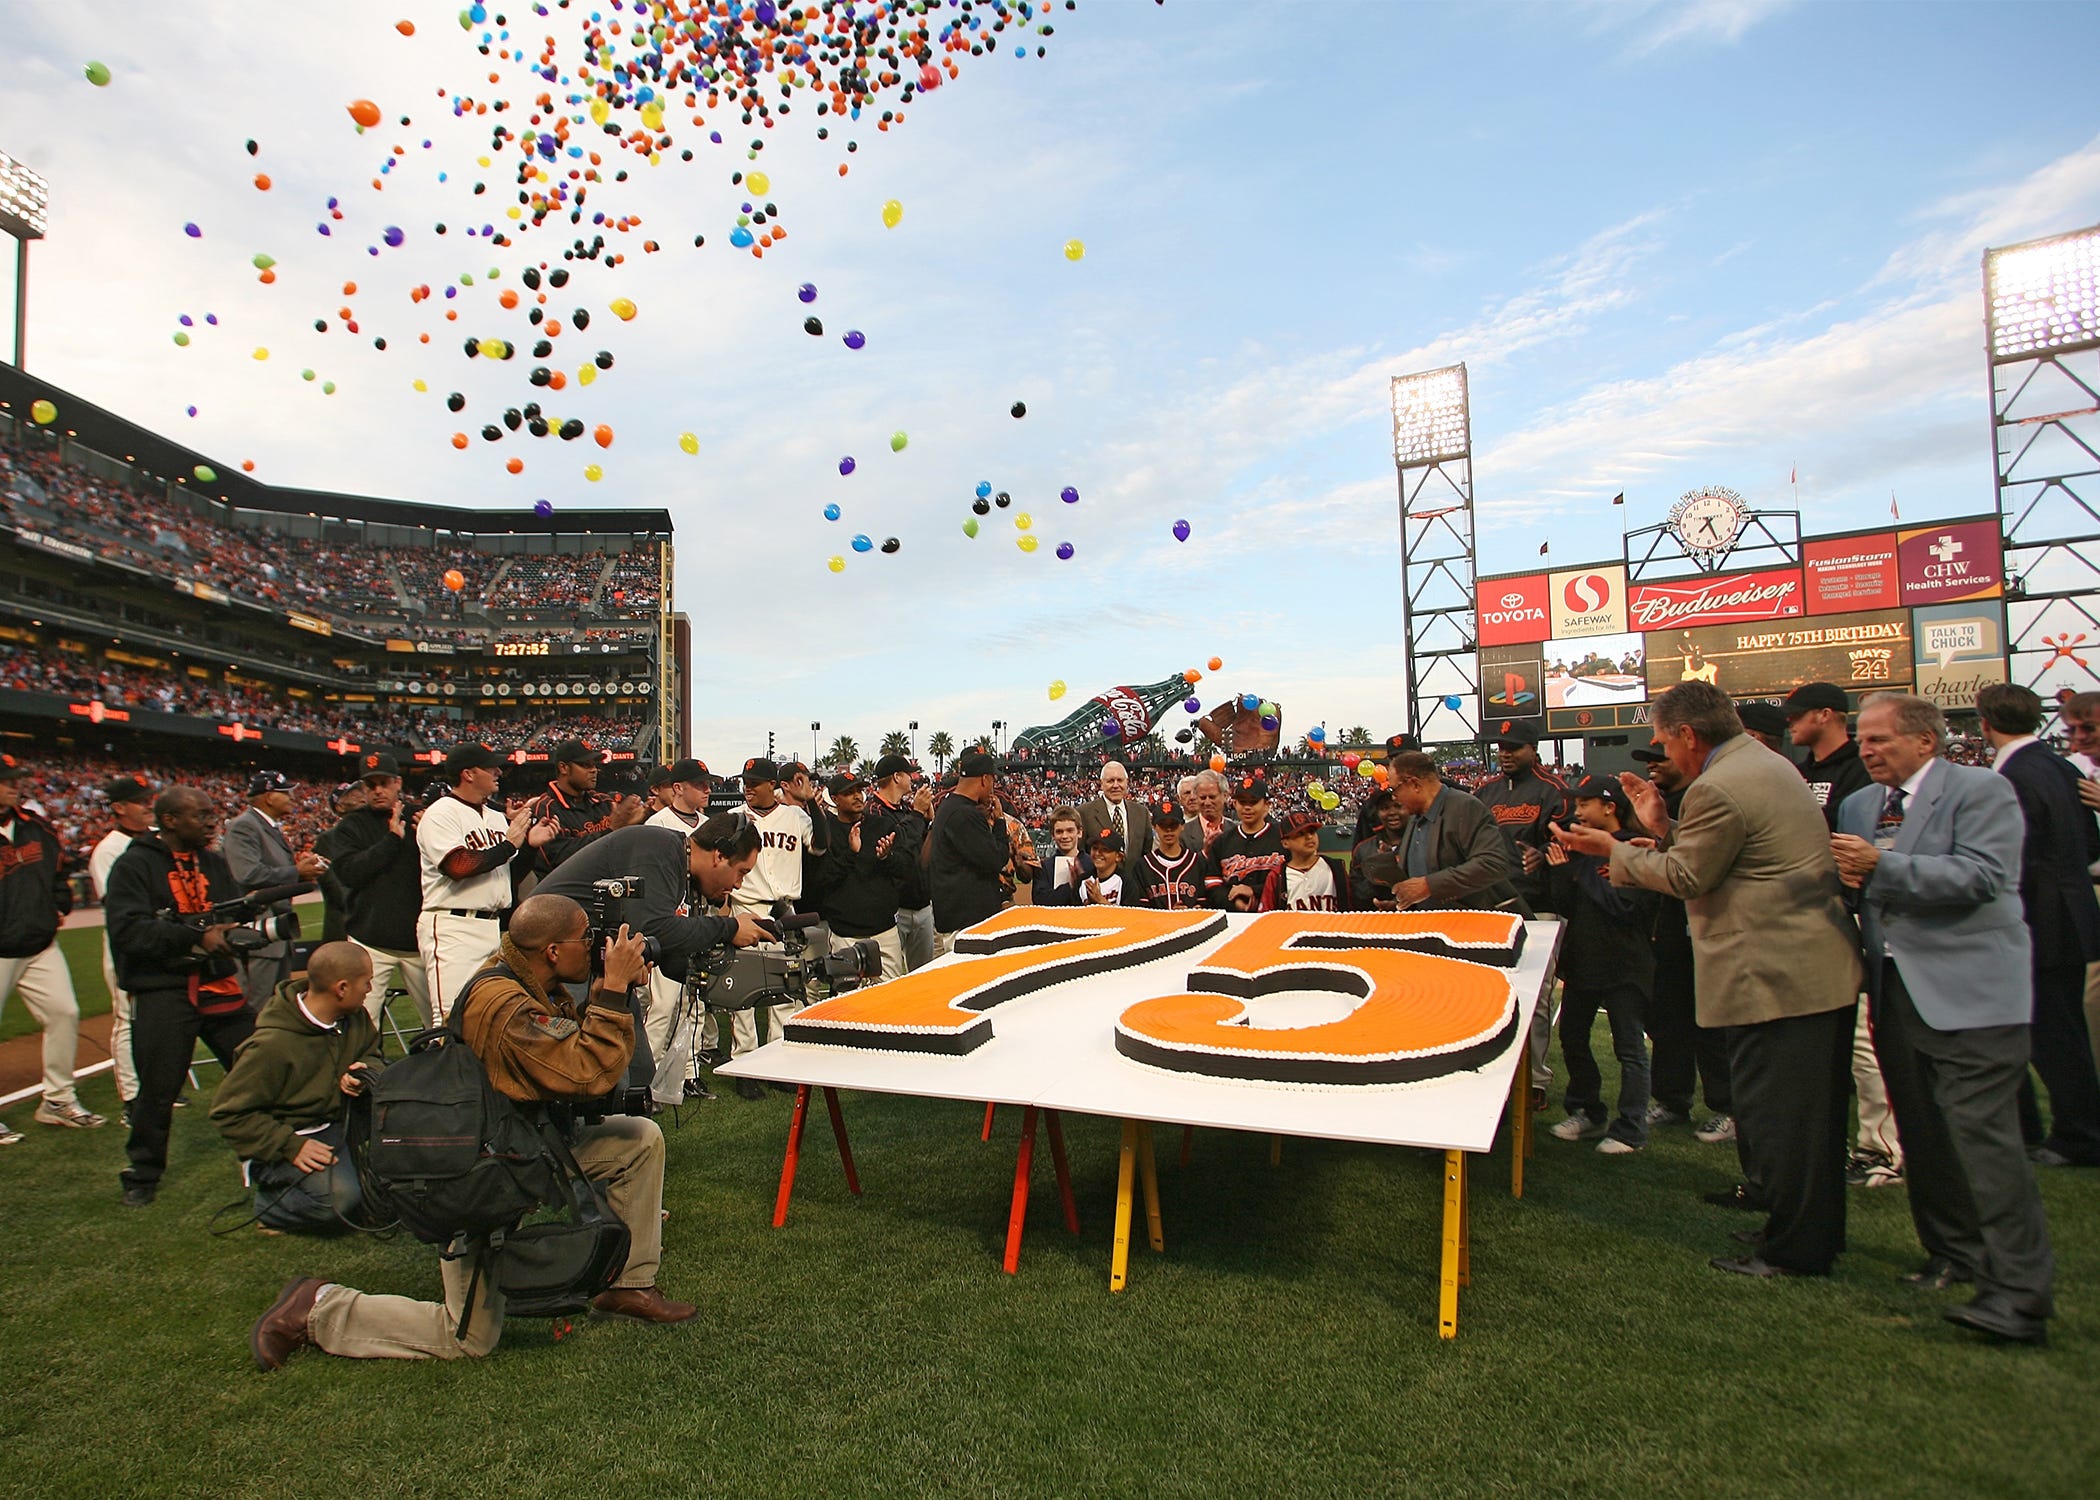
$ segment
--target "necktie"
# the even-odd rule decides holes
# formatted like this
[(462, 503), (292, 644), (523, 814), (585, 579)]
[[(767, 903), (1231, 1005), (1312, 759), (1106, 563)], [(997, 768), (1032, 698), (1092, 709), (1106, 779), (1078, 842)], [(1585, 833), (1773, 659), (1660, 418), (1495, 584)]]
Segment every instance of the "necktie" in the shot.
[(1880, 848), (1885, 850), (1892, 847), (1904, 820), (1905, 791), (1899, 787), (1891, 790), (1885, 799), (1884, 808), (1877, 825), (1873, 842)]
[(1127, 833), (1123, 808), (1119, 802), (1113, 810), (1113, 818), (1114, 830), (1119, 838), (1124, 839), (1127, 848)]

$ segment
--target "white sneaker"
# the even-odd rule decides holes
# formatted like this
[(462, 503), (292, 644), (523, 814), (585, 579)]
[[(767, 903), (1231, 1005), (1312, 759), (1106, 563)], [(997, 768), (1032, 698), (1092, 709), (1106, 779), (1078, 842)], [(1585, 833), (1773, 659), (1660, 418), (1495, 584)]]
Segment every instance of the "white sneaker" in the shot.
[(1556, 1139), (1573, 1142), (1597, 1139), (1605, 1134), (1607, 1127), (1604, 1123), (1595, 1122), (1585, 1115), (1575, 1114), (1549, 1128), (1548, 1133)]
[(1735, 1120), (1729, 1115), (1717, 1115), (1699, 1126), (1694, 1132), (1695, 1140), (1708, 1144), (1719, 1144), (1733, 1142), (1737, 1139)]
[(46, 1100), (40, 1103), (33, 1116), (35, 1122), (42, 1125), (79, 1129), (101, 1128), (106, 1123), (105, 1118), (83, 1108), (74, 1102), (58, 1103)]
[(1621, 1155), (1634, 1154), (1643, 1148), (1625, 1142), (1617, 1138), (1607, 1136), (1597, 1144), (1596, 1150), (1599, 1154), (1610, 1155)]
[(1893, 1164), (1882, 1158), (1869, 1164), (1864, 1172), (1862, 1185), (1868, 1188), (1876, 1188), (1902, 1184), (1906, 1181), (1902, 1165)]
[(0, 1122), (0, 1147), (19, 1144), (25, 1139), (25, 1135), (11, 1127), (4, 1122)]
[(1675, 1125), (1688, 1123), (1689, 1117), (1660, 1103), (1651, 1102), (1646, 1113), (1646, 1122), (1652, 1128), (1664, 1125)]

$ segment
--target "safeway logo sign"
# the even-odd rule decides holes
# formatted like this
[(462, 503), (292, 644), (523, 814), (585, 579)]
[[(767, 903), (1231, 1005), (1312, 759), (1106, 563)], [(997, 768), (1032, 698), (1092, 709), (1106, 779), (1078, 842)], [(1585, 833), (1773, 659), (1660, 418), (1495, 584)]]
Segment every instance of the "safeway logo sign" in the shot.
[(1549, 581), (1546, 574), (1534, 574), (1508, 578), (1481, 580), (1478, 593), (1479, 644), (1485, 646), (1533, 643), (1547, 640), (1553, 632), (1548, 609)]
[(1552, 638), (1557, 640), (1627, 632), (1626, 587), (1622, 563), (1561, 571), (1549, 575), (1548, 595), (1552, 605)]
[(1802, 576), (1793, 570), (1769, 570), (1727, 577), (1633, 584), (1628, 591), (1628, 614), (1634, 631), (1651, 632), (1691, 625), (1732, 624), (1797, 617), (1803, 614)]

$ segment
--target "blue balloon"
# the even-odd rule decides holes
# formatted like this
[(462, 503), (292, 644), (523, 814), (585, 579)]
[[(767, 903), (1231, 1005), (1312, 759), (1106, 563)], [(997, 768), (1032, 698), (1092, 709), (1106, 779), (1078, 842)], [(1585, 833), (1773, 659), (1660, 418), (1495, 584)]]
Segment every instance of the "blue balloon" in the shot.
[(1459, 695), (1447, 695), (1444, 700), (1444, 705), (1447, 709), (1456, 710), (1460, 709), (1463, 701)]
[(1071, 486), (1066, 486), (1061, 490), (1060, 499), (1067, 504), (1076, 504), (1080, 498), (1077, 489)]
[(1257, 709), (1261, 701), (1256, 694), (1247, 694), (1242, 696), (1240, 703), (1242, 709), (1250, 711)]
[(835, 503), (825, 505), (823, 512), (824, 518), (828, 521), (838, 521), (841, 517), (841, 507)]
[(1317, 726), (1308, 731), (1306, 737), (1309, 742), (1315, 744), (1321, 744), (1325, 742), (1326, 733), (1323, 727)]
[(990, 481), (980, 481), (976, 487), (975, 493), (980, 498), (988, 498), (992, 492), (992, 487)]
[(731, 231), (729, 238), (731, 244), (737, 248), (749, 248), (754, 242), (755, 238), (747, 227), (738, 226)]
[(552, 515), (554, 510), (552, 502), (544, 498), (536, 501), (533, 508), (536, 515), (544, 518)]
[(852, 539), (851, 546), (854, 551), (864, 553), (871, 551), (874, 545), (871, 538), (864, 534), (857, 534)]
[(866, 342), (865, 334), (858, 330), (849, 330), (843, 336), (843, 341), (850, 350), (859, 350), (863, 348)]

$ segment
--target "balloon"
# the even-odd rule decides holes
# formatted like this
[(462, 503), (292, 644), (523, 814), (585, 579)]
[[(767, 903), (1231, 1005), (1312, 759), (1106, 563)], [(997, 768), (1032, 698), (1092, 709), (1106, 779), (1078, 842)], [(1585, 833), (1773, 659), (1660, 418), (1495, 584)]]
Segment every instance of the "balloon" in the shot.
[(975, 494), (981, 498), (989, 498), (992, 492), (992, 484), (988, 481), (980, 481), (976, 487)]
[(851, 546), (854, 551), (864, 553), (871, 551), (874, 545), (871, 539), (865, 534), (857, 534), (852, 538)]
[(1210, 758), (1208, 764), (1210, 770), (1217, 773), (1223, 773), (1227, 767), (1227, 762), (1225, 756), (1221, 754), (1215, 753)]
[(1316, 798), (1324, 796), (1327, 790), (1323, 781), (1313, 778), (1306, 783), (1306, 790), (1308, 794)]
[(1240, 707), (1246, 711), (1253, 711), (1258, 708), (1260, 701), (1256, 695), (1249, 694), (1241, 696)]
[(990, 500), (979, 498), (972, 502), (972, 509), (974, 513), (981, 516), (989, 514), (992, 507)]
[(850, 350), (860, 350), (865, 346), (866, 340), (865, 336), (860, 330), (848, 330), (843, 337), (843, 341)]
[(901, 549), (901, 541), (895, 537), (889, 537), (881, 544), (881, 551), (886, 555), (894, 555)]
[(974, 538), (979, 534), (980, 527), (978, 521), (972, 517), (964, 521), (962, 529), (967, 537)]
[(762, 196), (768, 193), (770, 189), (770, 180), (766, 173), (758, 172), (751, 172), (746, 179), (746, 185), (754, 196)]
[(1341, 763), (1346, 770), (1354, 770), (1361, 763), (1362, 758), (1356, 751), (1345, 752), (1340, 758)]
[(731, 231), (729, 238), (732, 245), (737, 248), (750, 248), (754, 243), (755, 238), (747, 227), (738, 226)]
[(1010, 506), (1012, 497), (1009, 493), (1001, 491), (994, 498), (994, 502), (999, 508), (1004, 509)]
[(178, 346), (187, 346), (190, 342), (190, 335), (186, 332), (179, 330), (174, 333), (173, 338), (174, 343)]
[(1024, 402), (1015, 401), (1010, 408), (1010, 416), (1017, 420), (1025, 417), (1027, 409)]
[(1191, 697), (1184, 702), (1183, 706), (1185, 711), (1192, 714), (1200, 713), (1202, 705), (1199, 698)]
[(358, 99), (347, 105), (347, 111), (358, 125), (367, 128), (376, 127), (380, 122), (381, 116), (379, 108), (374, 102), (367, 99)]
[(1032, 517), (1027, 513), (1023, 512), (1015, 514), (1014, 523), (1018, 530), (1027, 531), (1032, 528)]
[(840, 573), (844, 571), (846, 564), (845, 557), (834, 555), (828, 559), (827, 566), (832, 573)]
[(590, 365), (580, 366), (577, 372), (577, 378), (580, 385), (587, 386), (594, 383), (597, 372), (595, 367)]
[(1116, 738), (1121, 736), (1121, 730), (1119, 724), (1113, 719), (1104, 719), (1099, 726), (1099, 731), (1104, 738)]
[(903, 213), (902, 203), (895, 199), (885, 202), (882, 211), (882, 221), (887, 228), (895, 228), (901, 220)]
[(849, 476), (855, 471), (856, 465), (855, 459), (849, 455), (841, 458), (838, 464), (838, 471), (842, 477)]
[(451, 442), (455, 449), (464, 450), (468, 445), (468, 440), (466, 434), (462, 432), (456, 432), (452, 437)]
[(890, 440), (890, 445), (893, 452), (902, 452), (909, 443), (908, 435), (901, 430), (892, 433)]
[(193, 238), (201, 238), (201, 228), (193, 222), (185, 224), (184, 231), (187, 236)]
[(506, 461), (506, 469), (509, 474), (516, 475), (522, 472), (524, 465), (522, 459), (514, 457)]
[(415, 34), (415, 23), (411, 20), (403, 19), (395, 22), (395, 30), (404, 37), (409, 37)]
[(475, 345), (481, 355), (494, 359), (503, 359), (507, 345), (502, 340), (491, 338), (484, 338)]
[(841, 507), (834, 502), (825, 506), (822, 513), (825, 520), (834, 522), (840, 519), (842, 512)]
[(614, 443), (614, 431), (610, 425), (601, 423), (595, 427), (593, 434), (594, 440), (601, 449), (609, 448)]
[(456, 569), (449, 569), (443, 575), (443, 584), (449, 591), (458, 592), (465, 587), (465, 578), (462, 572)]
[(609, 305), (609, 309), (623, 321), (631, 321), (636, 315), (638, 310), (635, 303), (631, 299), (624, 297), (614, 299)]
[(1069, 542), (1060, 542), (1056, 549), (1056, 555), (1059, 560), (1071, 560), (1075, 553), (1075, 547)]
[(1017, 545), (1022, 552), (1031, 554), (1037, 550), (1039, 544), (1037, 538), (1031, 534), (1024, 534), (1017, 538)]
[(255, 468), (255, 464), (253, 460), (243, 460), (241, 466), (244, 472), (253, 472)]
[(805, 319), (803, 326), (804, 331), (812, 337), (821, 337), (824, 331), (821, 319), (814, 315)]
[(310, 383), (316, 378), (315, 372), (310, 368), (301, 370), (301, 379)]
[(689, 432), (685, 432), (680, 435), (678, 442), (680, 449), (688, 455), (696, 455), (699, 450), (700, 444), (696, 434)]
[(1187, 683), (1192, 686), (1202, 679), (1202, 674), (1198, 669), (1186, 669), (1182, 675)]
[(1173, 523), (1172, 532), (1178, 542), (1185, 542), (1189, 539), (1191, 532), (1190, 523), (1185, 519), (1178, 519)]
[[(1306, 738), (1309, 742), (1316, 745), (1324, 743), (1326, 733), (1323, 727), (1315, 726), (1307, 732)], [(1308, 783), (1308, 787), (1317, 787), (1318, 783)]]
[[(798, 289), (797, 295), (800, 301), (806, 304), (812, 303), (817, 300), (818, 292), (814, 284), (804, 283)], [(764, 189), (756, 188), (754, 178), (754, 190), (762, 192)]]
[(462, 392), (455, 392), (449, 394), (446, 401), (449, 410), (456, 413), (462, 410), (467, 402)]
[(1258, 705), (1258, 712), (1265, 716), (1278, 714), (1278, 709), (1272, 701), (1262, 700)]
[(1444, 700), (1444, 704), (1447, 709), (1458, 710), (1462, 705), (1462, 698), (1458, 695), (1447, 695)]
[(1052, 682), (1049, 686), (1048, 695), (1051, 701), (1061, 700), (1068, 690), (1066, 682), (1060, 679)]
[(534, 513), (538, 516), (543, 518), (551, 516), (555, 510), (552, 502), (546, 499), (539, 499), (534, 504)]
[(198, 481), (208, 484), (216, 482), (218, 477), (215, 471), (207, 465), (200, 464), (193, 467), (193, 475)]
[(269, 352), (267, 348), (259, 346), (252, 353), (252, 358), (257, 361), (266, 361), (269, 357)]
[(110, 83), (112, 75), (107, 65), (99, 61), (89, 61), (83, 69), (84, 77), (95, 87), (105, 87)]
[(1262, 729), (1267, 732), (1275, 732), (1280, 726), (1280, 722), (1275, 716), (1263, 716), (1259, 722)]
[(274, 258), (266, 253), (259, 252), (252, 257), (251, 263), (259, 270), (270, 270), (275, 264)]
[(336, 390), (336, 384), (332, 381), (326, 381), (322, 383), (323, 395), (333, 395)]
[(31, 418), (37, 425), (49, 425), (56, 419), (57, 409), (54, 403), (47, 399), (40, 398), (31, 403)]
[(1085, 246), (1081, 240), (1075, 238), (1067, 241), (1063, 248), (1064, 255), (1067, 260), (1075, 263), (1083, 259), (1085, 252)]
[(584, 470), (584, 475), (587, 481), (595, 483), (601, 480), (603, 476), (602, 467), (596, 464), (590, 464)]
[(1067, 504), (1076, 504), (1079, 499), (1079, 493), (1075, 487), (1067, 486), (1060, 491), (1060, 499)]
[(1214, 656), (1208, 660), (1207, 664), (1209, 671), (1216, 672), (1222, 670), (1222, 658)]
[(1360, 778), (1369, 779), (1374, 777), (1378, 768), (1372, 761), (1360, 761), (1356, 768), (1356, 772)]
[(266, 174), (257, 173), (253, 179), (253, 185), (260, 191), (269, 191), (272, 186), (272, 179)]

